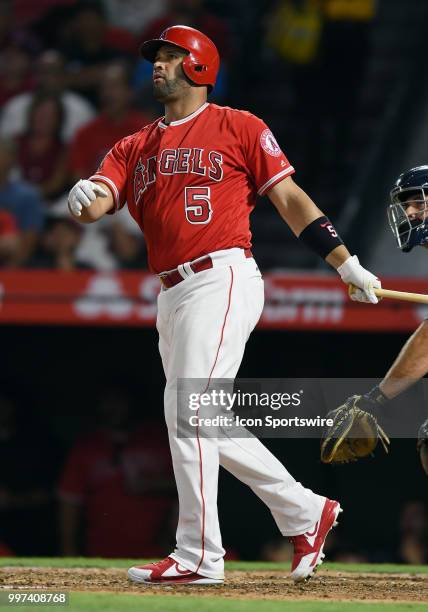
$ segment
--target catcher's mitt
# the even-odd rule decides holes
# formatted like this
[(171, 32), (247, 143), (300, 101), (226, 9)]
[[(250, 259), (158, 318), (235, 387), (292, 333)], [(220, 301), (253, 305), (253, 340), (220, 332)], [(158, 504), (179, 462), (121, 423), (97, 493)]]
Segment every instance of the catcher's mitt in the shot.
[(418, 433), (417, 449), (419, 453), (422, 465), (425, 472), (428, 476), (428, 418), (420, 427)]
[(326, 418), (333, 419), (333, 423), (326, 431), (321, 441), (321, 459), (323, 463), (347, 463), (372, 454), (380, 439), (386, 453), (388, 452), (389, 438), (380, 426), (374, 416), (361, 408), (369, 403), (365, 396), (355, 395), (348, 398), (343, 405), (329, 412)]

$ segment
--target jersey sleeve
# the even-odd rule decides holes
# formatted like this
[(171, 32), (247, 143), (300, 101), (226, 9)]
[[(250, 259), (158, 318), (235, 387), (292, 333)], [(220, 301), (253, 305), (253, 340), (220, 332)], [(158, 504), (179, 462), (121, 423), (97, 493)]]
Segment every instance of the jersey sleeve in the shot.
[(242, 140), (246, 165), (252, 180), (254, 182), (258, 195), (262, 196), (272, 187), (286, 177), (294, 173), (294, 169), (281, 149), (271, 131), (263, 121), (250, 113), (244, 113), (244, 124), (242, 128)]
[(114, 208), (111, 212), (119, 210), (124, 206), (126, 201), (127, 181), (127, 163), (129, 155), (131, 142), (129, 137), (126, 137), (116, 143), (105, 156), (97, 170), (88, 180), (101, 182), (109, 187), (113, 194), (114, 202)]

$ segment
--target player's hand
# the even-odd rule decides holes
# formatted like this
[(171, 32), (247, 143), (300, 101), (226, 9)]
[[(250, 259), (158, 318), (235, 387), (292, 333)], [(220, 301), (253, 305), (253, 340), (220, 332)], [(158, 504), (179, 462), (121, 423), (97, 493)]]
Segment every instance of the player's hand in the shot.
[(356, 461), (361, 458), (371, 455), (380, 440), (386, 453), (390, 443), (389, 438), (378, 423), (376, 417), (370, 412), (378, 407), (379, 403), (369, 394), (362, 395), (354, 395), (350, 397), (339, 407), (327, 413), (327, 418), (332, 420), (333, 424), (326, 429), (321, 440), (321, 459), (323, 463), (346, 463), (350, 461)]
[(428, 418), (420, 427), (418, 434), (417, 449), (418, 449), (422, 466), (426, 474), (428, 475)]
[(347, 284), (351, 284), (355, 286), (355, 290), (350, 295), (350, 297), (353, 301), (368, 302), (375, 304), (379, 301), (372, 288), (381, 288), (381, 283), (378, 278), (359, 264), (359, 261), (356, 255), (355, 255), (348, 258), (337, 270), (340, 275), (343, 282)]
[(69, 193), (68, 200), (68, 205), (71, 212), (74, 216), (81, 216), (83, 206), (88, 207), (94, 202), (97, 196), (108, 197), (108, 193), (100, 186), (89, 180), (81, 179), (73, 186)]

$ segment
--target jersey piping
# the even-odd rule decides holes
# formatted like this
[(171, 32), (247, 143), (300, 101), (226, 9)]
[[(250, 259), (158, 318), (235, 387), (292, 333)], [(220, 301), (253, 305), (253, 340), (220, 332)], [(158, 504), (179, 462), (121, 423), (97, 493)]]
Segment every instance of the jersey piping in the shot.
[(209, 106), (209, 102), (206, 102), (200, 107), (190, 115), (180, 120), (170, 122), (169, 124), (165, 124), (162, 120), (162, 119), (159, 121), (158, 126), (163, 129), (167, 129), (165, 128), (170, 127), (181, 125), (193, 119), (201, 113)]
[(104, 183), (112, 189), (115, 208), (117, 210), (121, 209), (120, 203), (119, 192), (114, 182), (109, 178), (98, 174), (96, 174), (91, 176), (89, 180), (94, 181), (98, 181)]
[(272, 186), (286, 176), (295, 172), (293, 166), (290, 166), (278, 173), (274, 176), (269, 179), (257, 192), (260, 196), (264, 194), (268, 188)]

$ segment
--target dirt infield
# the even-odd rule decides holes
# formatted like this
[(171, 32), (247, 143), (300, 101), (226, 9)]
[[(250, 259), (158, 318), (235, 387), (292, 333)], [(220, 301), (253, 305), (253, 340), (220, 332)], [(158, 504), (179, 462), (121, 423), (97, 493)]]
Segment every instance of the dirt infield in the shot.
[(125, 569), (73, 568), (1, 567), (0, 572), (0, 590), (30, 589), (75, 591), (84, 592), (113, 592), (147, 594), (212, 596), (239, 599), (286, 599), (348, 601), (428, 602), (428, 574), (392, 574), (321, 571), (309, 582), (295, 586), (284, 571), (228, 571), (225, 585), (204, 586), (149, 586), (130, 583), (127, 579)]

